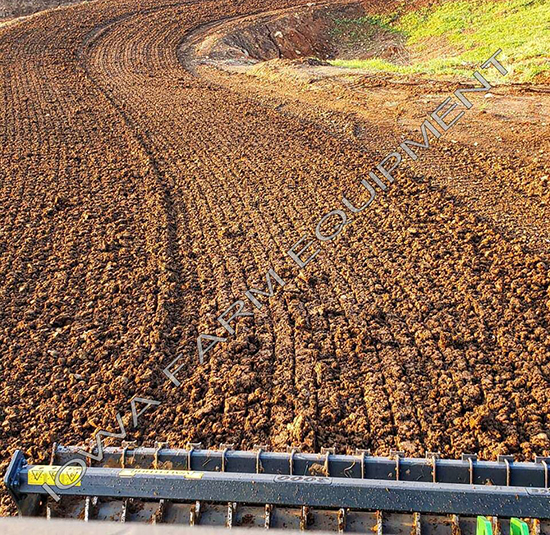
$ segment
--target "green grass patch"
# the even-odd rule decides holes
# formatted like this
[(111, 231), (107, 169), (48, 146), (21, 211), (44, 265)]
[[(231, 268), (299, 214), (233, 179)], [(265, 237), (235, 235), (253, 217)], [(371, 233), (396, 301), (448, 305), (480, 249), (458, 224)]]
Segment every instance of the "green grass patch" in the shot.
[(333, 19), (334, 26), (331, 30), (332, 36), (346, 41), (350, 43), (358, 43), (370, 39), (376, 33), (381, 30), (392, 33), (401, 33), (401, 31), (395, 28), (390, 24), (396, 21), (390, 17), (374, 16), (366, 16), (354, 19), (338, 18)]
[[(419, 60), (411, 65), (399, 66), (383, 60), (334, 60), (333, 64), (344, 67), (408, 74), (439, 74), (457, 75), (477, 66), (499, 48), (504, 50), (500, 58), (511, 72), (507, 80), (531, 81), (539, 74), (550, 71), (550, 0), (508, 0), (500, 1), (478, 0), (453, 0), (401, 15), (396, 13), (374, 19), (379, 26), (406, 35), (406, 45), (415, 57), (432, 56), (433, 59)], [(440, 57), (432, 47), (448, 43)], [(356, 19), (355, 24), (360, 25), (362, 19)]]

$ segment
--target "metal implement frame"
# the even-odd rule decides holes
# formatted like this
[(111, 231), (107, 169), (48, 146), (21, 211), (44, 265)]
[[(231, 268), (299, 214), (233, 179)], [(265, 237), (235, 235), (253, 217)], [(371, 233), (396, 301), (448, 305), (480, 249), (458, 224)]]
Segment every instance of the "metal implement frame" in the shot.
[[(436, 454), (428, 453), (425, 458), (405, 458), (401, 452), (392, 452), (389, 457), (371, 457), (368, 452), (359, 450), (356, 455), (336, 455), (330, 450), (317, 454), (306, 454), (293, 447), (287, 452), (271, 452), (259, 447), (252, 451), (237, 451), (228, 447), (217, 450), (201, 449), (197, 443), (187, 449), (151, 448), (105, 448), (101, 464), (111, 466), (131, 466), (143, 468), (157, 468), (168, 467), (172, 469), (244, 473), (257, 473), (297, 475), (318, 475), (327, 477), (443, 483), (549, 488), (549, 474), (550, 458), (537, 457), (535, 462), (514, 462), (512, 456), (500, 456), (498, 461), (479, 461), (475, 455), (465, 454), (461, 460), (442, 459)], [(77, 452), (80, 448), (57, 446), (54, 453), (55, 464), (61, 465), (74, 458), (87, 459)]]
[[(150, 458), (151, 450), (134, 450), (131, 456), (127, 452), (113, 451), (106, 453), (120, 457), (126, 468), (88, 467), (79, 485), (66, 489), (54, 487), (59, 496), (128, 498), (190, 502), (242, 503), (360, 510), (502, 516), (546, 519), (550, 517), (550, 489), (533, 485), (539, 474), (538, 463), (518, 463), (519, 467), (514, 475), (523, 482), (529, 474), (531, 485), (483, 485), (464, 483), (433, 482), (433, 472), (429, 481), (421, 481), (418, 476), (428, 477), (419, 460), (398, 458), (399, 468), (393, 463), (394, 471), (387, 471), (389, 458), (371, 458), (368, 467), (380, 477), (385, 470), (386, 478), (354, 477), (350, 456), (313, 455), (262, 453), (259, 465), (255, 456), (259, 452), (234, 452), (225, 448), (221, 457), (219, 452), (206, 450), (188, 451), (166, 450), (164, 456), (158, 451), (152, 456), (158, 467), (161, 457), (170, 462), (187, 457), (188, 466), (168, 470), (143, 468), (136, 455), (143, 454)], [(40, 485), (30, 483), (29, 472), (37, 468), (27, 464), (23, 453), (15, 452), (4, 481), (23, 514), (25, 509), (30, 510), (29, 501), (48, 492)], [(439, 461), (436, 474), (440, 477), (446, 474), (464, 478), (464, 471), (452, 460), (450, 467)], [(343, 475), (307, 475), (307, 464), (316, 461), (317, 471), (324, 456), (328, 469)], [(483, 469), (493, 472), (500, 463), (486, 463)], [(506, 472), (508, 483), (514, 481), (510, 462)], [(253, 471), (240, 471), (249, 465), (251, 458), (255, 461)], [(286, 469), (284, 474), (276, 471), (277, 467)], [(61, 450), (61, 458), (70, 452)], [(113, 457), (105, 463), (112, 466)]]

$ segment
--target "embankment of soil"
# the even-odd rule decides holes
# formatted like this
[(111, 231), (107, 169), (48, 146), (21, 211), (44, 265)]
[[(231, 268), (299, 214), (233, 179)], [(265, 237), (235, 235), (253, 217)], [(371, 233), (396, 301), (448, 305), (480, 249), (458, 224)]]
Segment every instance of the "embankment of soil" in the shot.
[[(374, 22), (369, 24), (364, 4), (358, 2), (325, 5), (312, 4), (296, 9), (244, 18), (223, 23), (215, 28), (196, 50), (197, 56), (207, 61), (220, 62), (231, 65), (237, 63), (251, 64), (276, 59), (293, 59), (313, 57), (323, 60), (338, 58), (354, 58), (365, 59), (376, 57), (398, 62), (406, 61), (406, 53), (403, 36), (383, 28)], [(362, 19), (362, 34), (359, 38), (340, 28), (341, 21)]]

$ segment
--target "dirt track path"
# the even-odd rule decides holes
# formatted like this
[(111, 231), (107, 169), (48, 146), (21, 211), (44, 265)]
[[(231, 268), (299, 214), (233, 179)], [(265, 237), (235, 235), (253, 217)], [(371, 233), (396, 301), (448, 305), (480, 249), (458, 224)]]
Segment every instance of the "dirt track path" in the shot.
[[(14, 447), (22, 447), (35, 459), (45, 460), (52, 442), (81, 443), (99, 429), (113, 430), (116, 411), (126, 412), (132, 394), (164, 402), (131, 436), (139, 441), (168, 440), (177, 447), (190, 440), (212, 445), (230, 441), (245, 449), (262, 442), (279, 449), (290, 443), (311, 450), (334, 445), (339, 449), (370, 448), (381, 454), (400, 448), (413, 455), (435, 450), (452, 457), (473, 450), (488, 458), (511, 451), (529, 459), (534, 453), (550, 454), (550, 444), (539, 435), (550, 430), (548, 304), (548, 255), (530, 252), (483, 220), (439, 185), (405, 170), (394, 187), (352, 223), (300, 276), (284, 252), (326, 212), (338, 207), (342, 193), (359, 192), (356, 185), (380, 155), (381, 145), (357, 146), (323, 131), (320, 126), (262, 104), (241, 89), (195, 77), (182, 66), (176, 53), (185, 35), (199, 25), (226, 17), (285, 6), (285, 2), (193, 2), (176, 4), (151, 0), (114, 2), (105, 0), (46, 14), (0, 31), (0, 95), (5, 112), (0, 118), (0, 341), (2, 470)], [(236, 334), (209, 355), (205, 366), (198, 368), (195, 341), (198, 332), (217, 332), (215, 318), (248, 288), (260, 285), (269, 265), (290, 283), (258, 315), (239, 321)], [(160, 371), (180, 353), (186, 356), (176, 389)], [(426, 177), (438, 175), (429, 166)]]

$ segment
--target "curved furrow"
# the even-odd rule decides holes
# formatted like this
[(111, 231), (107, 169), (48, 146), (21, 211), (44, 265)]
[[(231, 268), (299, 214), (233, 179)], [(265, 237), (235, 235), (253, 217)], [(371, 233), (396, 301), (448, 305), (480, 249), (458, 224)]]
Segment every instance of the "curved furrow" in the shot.
[[(167, 439), (176, 447), (198, 439), (211, 446), (230, 441), (243, 448), (265, 442), (279, 449), (291, 444), (314, 450), (324, 446), (371, 448), (382, 455), (395, 448), (417, 455), (427, 449), (455, 456), (465, 449), (489, 456), (514, 452), (526, 457), (547, 451), (536, 440), (549, 426), (548, 257), (528, 251), (486, 219), (438, 175), (452, 176), (455, 159), (472, 154), (444, 141), (413, 165), (403, 165), (395, 183), (333, 241), (322, 245), (316, 259), (301, 271), (286, 252), (304, 233), (313, 236), (317, 222), (326, 212), (340, 207), (343, 194), (360, 200), (360, 179), (409, 132), (398, 132), (402, 122), (357, 115), (343, 103), (333, 107), (314, 94), (299, 95), (285, 82), (274, 92), (263, 81), (201, 68), (191, 70), (179, 51), (203, 29), (223, 20), (307, 3), (282, 0), (208, 1), (100, 0), (42, 14), (0, 30), (0, 89), (5, 112), (0, 121), (0, 289), (2, 401), (2, 467), (13, 447), (25, 447), (35, 460), (44, 460), (50, 441), (83, 443), (99, 429), (114, 430), (117, 411), (128, 417), (128, 400), (134, 395), (161, 400), (163, 405), (145, 414), (128, 438), (147, 443)], [(216, 318), (237, 299), (250, 287), (265, 288), (265, 273), (272, 266), (288, 284), (252, 316), (232, 321), (236, 333), (207, 354), (205, 365), (198, 365), (196, 335), (224, 333)], [(180, 386), (174, 386), (161, 371), (178, 356)], [(495, 156), (474, 165), (476, 176), (508, 161)], [(364, 125), (365, 136), (360, 143), (346, 129), (349, 122)], [(281, 110), (281, 94), (289, 105)]]

